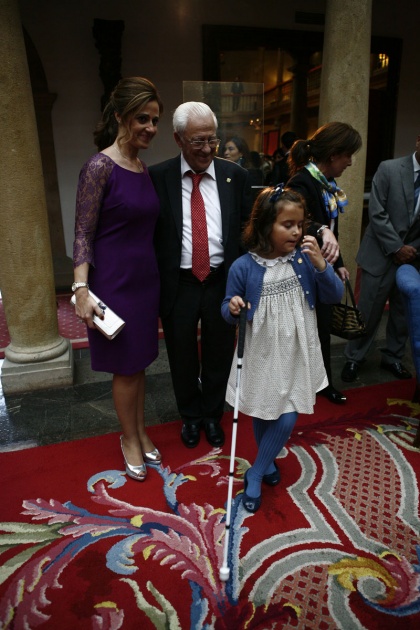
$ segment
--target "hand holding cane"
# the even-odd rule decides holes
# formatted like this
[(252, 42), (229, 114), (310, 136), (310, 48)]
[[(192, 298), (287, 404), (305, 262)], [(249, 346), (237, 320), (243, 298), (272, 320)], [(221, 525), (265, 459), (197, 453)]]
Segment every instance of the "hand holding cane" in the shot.
[(235, 401), (233, 419), (233, 425), (231, 449), (230, 459), (229, 476), (228, 493), (226, 517), (225, 528), (225, 540), (223, 564), (219, 571), (219, 577), (221, 581), (227, 581), (229, 578), (230, 570), (227, 565), (231, 514), (232, 500), (233, 482), (235, 466), (235, 455), (237, 428), (240, 386), (242, 362), (243, 357), (246, 327), (246, 319), (247, 309), (246, 306), (241, 309), (239, 317), (239, 330), (237, 348), (237, 369), (236, 382)]

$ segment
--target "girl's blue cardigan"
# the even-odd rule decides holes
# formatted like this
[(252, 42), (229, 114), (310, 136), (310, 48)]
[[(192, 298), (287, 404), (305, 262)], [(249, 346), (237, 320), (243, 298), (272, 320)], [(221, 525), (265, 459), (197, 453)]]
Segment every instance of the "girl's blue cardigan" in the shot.
[[(223, 318), (230, 324), (237, 324), (239, 317), (230, 315), (229, 306), (230, 299), (236, 295), (242, 297), (245, 302), (249, 302), (251, 307), (247, 312), (247, 319), (252, 320), (260, 298), (264, 276), (266, 268), (256, 262), (249, 253), (237, 259), (232, 265), (229, 271), (226, 292), (226, 296), (223, 300), (221, 310)], [(344, 285), (329, 263), (324, 271), (320, 272), (315, 269), (307, 255), (305, 255), (299, 247), (291, 263), (303, 289), (306, 298), (311, 309), (315, 308), (316, 299), (324, 303), (331, 304), (340, 302), (344, 291)]]

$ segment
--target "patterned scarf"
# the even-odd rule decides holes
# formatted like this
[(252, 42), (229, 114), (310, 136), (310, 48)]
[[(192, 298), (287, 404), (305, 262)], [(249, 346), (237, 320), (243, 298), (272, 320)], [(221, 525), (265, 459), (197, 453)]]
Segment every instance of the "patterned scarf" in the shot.
[(341, 213), (344, 213), (344, 208), (348, 203), (346, 195), (336, 184), (335, 180), (329, 181), (326, 178), (323, 174), (313, 162), (309, 162), (305, 167), (309, 172), (313, 178), (317, 180), (322, 185), (322, 193), (329, 218), (334, 220), (338, 215), (338, 208)]

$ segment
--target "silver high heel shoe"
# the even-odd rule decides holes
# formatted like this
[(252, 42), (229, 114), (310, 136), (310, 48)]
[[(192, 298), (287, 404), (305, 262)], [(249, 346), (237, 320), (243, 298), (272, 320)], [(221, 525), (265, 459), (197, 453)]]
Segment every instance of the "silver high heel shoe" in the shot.
[(162, 458), (161, 454), (157, 448), (150, 452), (143, 452), (143, 456), (144, 460), (148, 463), (155, 464), (160, 464), (162, 460)]
[(121, 448), (125, 464), (126, 474), (131, 478), (138, 481), (145, 481), (147, 474), (146, 464), (144, 463), (139, 466), (133, 466), (129, 464), (125, 456), (123, 446), (123, 436), (120, 436), (120, 440)]

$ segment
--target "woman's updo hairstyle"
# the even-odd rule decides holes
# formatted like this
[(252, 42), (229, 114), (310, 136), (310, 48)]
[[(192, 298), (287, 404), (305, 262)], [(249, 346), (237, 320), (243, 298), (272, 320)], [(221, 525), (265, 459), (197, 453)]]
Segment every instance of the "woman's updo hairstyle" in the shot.
[(129, 130), (131, 120), (136, 114), (140, 110), (151, 101), (157, 101), (160, 115), (163, 110), (163, 104), (155, 86), (148, 79), (141, 77), (128, 77), (120, 80), (111, 95), (103, 111), (102, 117), (93, 134), (95, 143), (99, 152), (114, 143), (118, 133), (118, 123), (116, 117), (117, 114), (125, 128), (124, 142), (130, 141), (131, 136)]
[(362, 140), (359, 132), (350, 125), (346, 123), (338, 122), (330, 122), (319, 128), (309, 140), (296, 140), (291, 149), (288, 158), (288, 162), (290, 177), (300, 170), (311, 160), (316, 163), (328, 162), (332, 155), (343, 154), (352, 155), (358, 151), (362, 145)]

